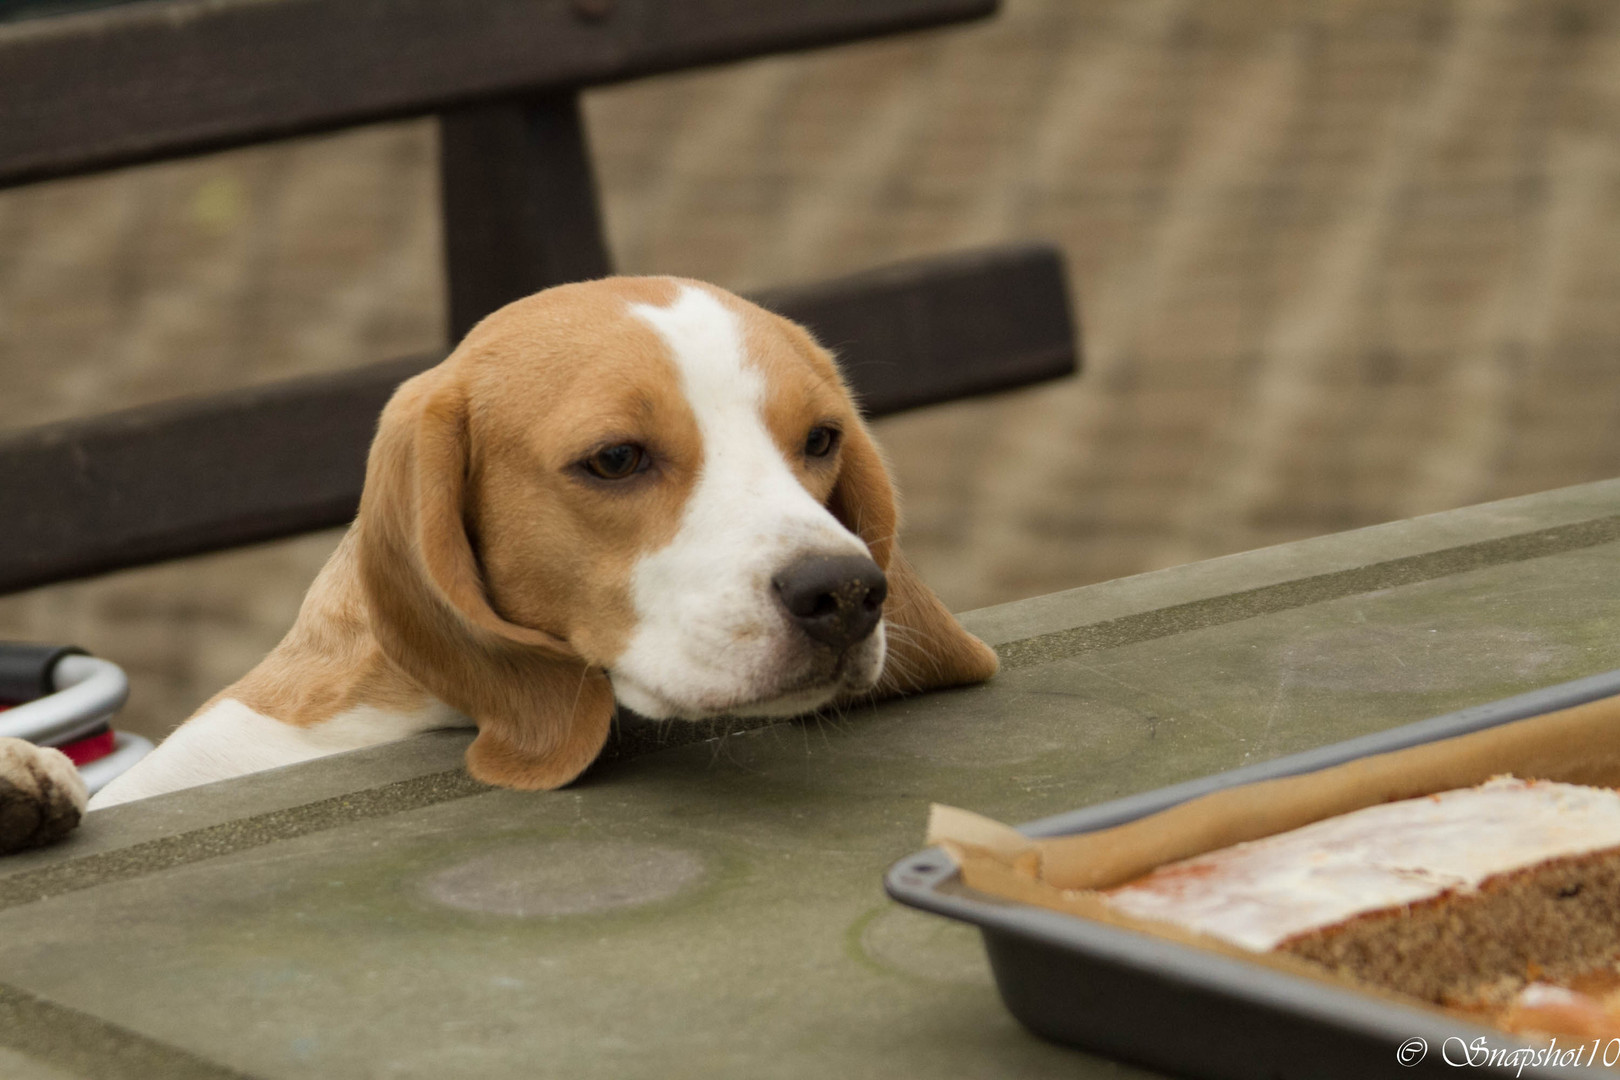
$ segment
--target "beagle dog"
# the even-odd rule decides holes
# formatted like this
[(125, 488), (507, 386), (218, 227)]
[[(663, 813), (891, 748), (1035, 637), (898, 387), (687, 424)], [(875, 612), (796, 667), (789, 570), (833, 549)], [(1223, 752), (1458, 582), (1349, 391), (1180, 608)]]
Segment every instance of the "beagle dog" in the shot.
[[(997, 670), (995, 652), (964, 631), (896, 551), (897, 507), (886, 469), (831, 356), (801, 327), (715, 287), (681, 279), (620, 277), (556, 287), (511, 304), (482, 321), (443, 363), (401, 385), (381, 415), (357, 518), (311, 587), (289, 634), (254, 670), (209, 701), (147, 757), (89, 801), (90, 810), (451, 726), (477, 727), (465, 759), (474, 778), (503, 787), (550, 790), (574, 780), (602, 750), (617, 705), (653, 719), (804, 714), (835, 702), (983, 681)], [(0, 819), (35, 812), (34, 843), (59, 835), (76, 776), (55, 751), (0, 745)]]

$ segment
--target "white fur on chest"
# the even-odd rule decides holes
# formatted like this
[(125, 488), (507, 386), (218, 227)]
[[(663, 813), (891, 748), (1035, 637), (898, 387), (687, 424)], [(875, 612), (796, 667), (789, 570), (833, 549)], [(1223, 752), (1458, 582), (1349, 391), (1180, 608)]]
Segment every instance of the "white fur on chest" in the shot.
[(304, 728), (286, 724), (262, 714), (233, 699), (224, 699), (179, 727), (132, 770), (112, 782), (90, 801), (90, 810), (351, 750), (393, 741), (429, 730), (465, 725), (469, 721), (437, 701), (412, 712), (395, 712), (364, 705)]

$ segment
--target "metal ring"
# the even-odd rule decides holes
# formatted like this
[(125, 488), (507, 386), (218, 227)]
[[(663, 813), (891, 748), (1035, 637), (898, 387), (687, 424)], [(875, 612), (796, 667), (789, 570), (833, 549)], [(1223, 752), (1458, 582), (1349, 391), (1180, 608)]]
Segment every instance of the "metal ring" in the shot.
[(0, 736), (16, 737), (40, 744), (48, 744), (56, 737), (83, 729), (88, 723), (107, 719), (124, 704), (129, 692), (128, 678), (120, 667), (108, 661), (85, 655), (67, 655), (57, 661), (52, 675), (56, 692), (0, 713)]

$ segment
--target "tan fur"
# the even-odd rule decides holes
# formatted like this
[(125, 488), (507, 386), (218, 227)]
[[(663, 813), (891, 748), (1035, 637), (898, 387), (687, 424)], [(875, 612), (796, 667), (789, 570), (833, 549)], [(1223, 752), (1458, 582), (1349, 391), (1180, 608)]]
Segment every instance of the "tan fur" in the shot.
[[(671, 540), (703, 459), (698, 427), (664, 345), (652, 329), (628, 314), (627, 302), (667, 305), (676, 294), (676, 280), (622, 278), (555, 288), (510, 305), (479, 324), (446, 362), (402, 385), (381, 415), (357, 522), (312, 587), (292, 631), (258, 668), (220, 695), (293, 725), (313, 725), (360, 705), (411, 712), (439, 700), (470, 717), (480, 730), (467, 755), (473, 776), (501, 786), (548, 789), (569, 782), (595, 759), (608, 733), (615, 703), (602, 668), (621, 652), (635, 627), (628, 582), (637, 558)], [(742, 316), (749, 359), (767, 378), (766, 424), (803, 485), (864, 541), (889, 578), (890, 661), (876, 690), (884, 695), (983, 680), (995, 672), (995, 654), (961, 628), (897, 554), (898, 515), (887, 471), (832, 359), (803, 328), (712, 288), (711, 292)], [(582, 483), (570, 468), (603, 444), (634, 441), (656, 449), (661, 473), (616, 486)], [(805, 461), (801, 450), (810, 427), (832, 422), (845, 432), (839, 454), (824, 461)]]
[(886, 568), (889, 594), (884, 606), (885, 622), (889, 626), (888, 649), (884, 670), (873, 692), (878, 698), (982, 682), (994, 676), (999, 668), (999, 659), (992, 649), (965, 631), (906, 561), (897, 549)]
[(369, 616), (360, 584), (356, 547), (358, 532), (348, 532), (306, 595), (293, 628), (272, 653), (242, 680), (214, 697), (199, 711), (205, 711), (226, 697), (234, 698), (260, 713), (299, 727), (313, 725), (362, 705), (403, 712), (414, 712), (431, 703), (430, 695), (387, 657), (371, 632)]

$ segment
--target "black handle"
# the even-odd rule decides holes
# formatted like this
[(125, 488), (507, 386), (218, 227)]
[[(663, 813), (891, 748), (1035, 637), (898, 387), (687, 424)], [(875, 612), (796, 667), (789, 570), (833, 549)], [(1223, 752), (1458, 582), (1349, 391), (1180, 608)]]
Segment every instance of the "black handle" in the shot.
[(85, 650), (72, 646), (51, 645), (15, 642), (0, 642), (0, 702), (15, 703), (30, 701), (54, 692), (53, 671), (60, 658), (68, 655), (85, 654)]

